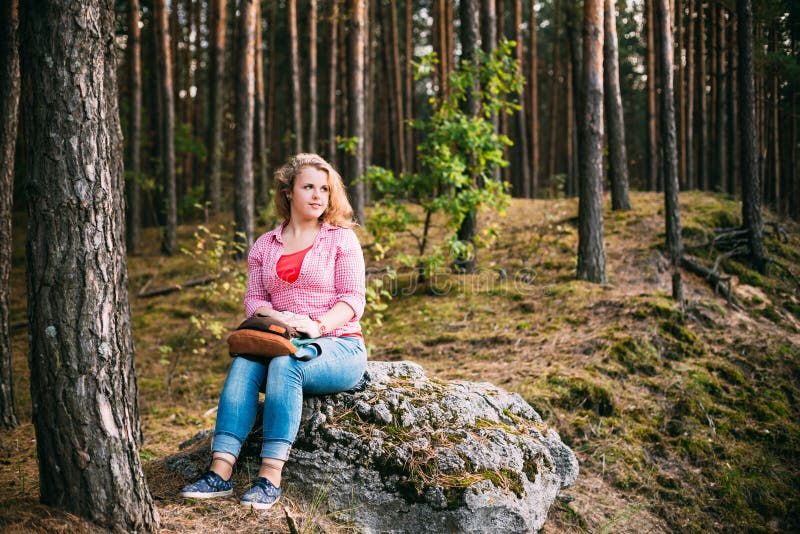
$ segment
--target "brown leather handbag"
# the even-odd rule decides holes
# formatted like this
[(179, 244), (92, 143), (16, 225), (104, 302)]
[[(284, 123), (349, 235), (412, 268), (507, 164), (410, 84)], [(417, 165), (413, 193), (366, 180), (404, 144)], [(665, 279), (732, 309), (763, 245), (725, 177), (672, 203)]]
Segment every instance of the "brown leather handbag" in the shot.
[(267, 358), (294, 354), (299, 349), (290, 341), (301, 336), (297, 330), (277, 319), (259, 315), (254, 315), (240, 324), (227, 340), (231, 357), (240, 356), (255, 356)]

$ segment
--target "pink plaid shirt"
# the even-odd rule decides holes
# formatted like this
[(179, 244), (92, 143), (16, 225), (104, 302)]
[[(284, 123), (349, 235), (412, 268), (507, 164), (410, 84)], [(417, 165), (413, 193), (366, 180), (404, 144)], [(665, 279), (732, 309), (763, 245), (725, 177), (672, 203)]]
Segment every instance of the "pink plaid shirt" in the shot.
[(248, 259), (248, 280), (244, 301), (246, 317), (250, 317), (259, 308), (264, 306), (279, 310), (308, 315), (315, 319), (330, 309), (338, 302), (346, 302), (356, 314), (348, 323), (326, 334), (336, 336), (361, 332), (359, 321), (365, 309), (365, 267), (362, 250), (354, 230), (323, 223), (314, 243), (304, 258), (299, 276), (295, 282), (286, 282), (277, 276), (276, 265), (284, 250), (281, 232), (284, 225), (262, 235), (252, 246)]

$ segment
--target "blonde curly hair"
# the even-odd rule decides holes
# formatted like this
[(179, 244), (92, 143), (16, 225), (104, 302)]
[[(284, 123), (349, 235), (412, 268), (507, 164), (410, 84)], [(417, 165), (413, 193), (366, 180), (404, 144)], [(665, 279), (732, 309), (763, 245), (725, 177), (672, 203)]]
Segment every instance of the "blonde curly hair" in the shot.
[(346, 190), (341, 175), (325, 159), (315, 153), (299, 153), (290, 158), (287, 163), (278, 169), (274, 176), (275, 189), (274, 204), (277, 215), (287, 222), (290, 218), (291, 210), (289, 196), (294, 187), (296, 176), (306, 167), (311, 167), (326, 173), (328, 177), (329, 195), (328, 204), (319, 221), (346, 228), (351, 228), (355, 226), (354, 213), (347, 196)]

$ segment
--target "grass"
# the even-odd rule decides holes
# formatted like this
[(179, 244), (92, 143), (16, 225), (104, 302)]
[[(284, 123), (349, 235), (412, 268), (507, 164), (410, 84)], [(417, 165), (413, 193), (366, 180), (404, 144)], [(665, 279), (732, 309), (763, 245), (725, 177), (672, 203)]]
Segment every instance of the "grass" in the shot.
[[(367, 339), (373, 360), (415, 360), (437, 379), (489, 381), (523, 396), (576, 452), (582, 469), (578, 479), (552, 507), (545, 532), (628, 531), (791, 531), (800, 529), (800, 407), (800, 349), (798, 289), (779, 268), (760, 276), (736, 258), (721, 262), (747, 309), (731, 310), (699, 278), (683, 273), (687, 306), (681, 311), (670, 299), (669, 266), (659, 250), (663, 240), (662, 199), (658, 194), (636, 193), (633, 212), (604, 214), (609, 284), (600, 286), (573, 280), (577, 243), (576, 200), (514, 200), (506, 218), (483, 214), (482, 224), (498, 223), (500, 237), (491, 248), (479, 251), (481, 271), (475, 275), (442, 274), (420, 286), (404, 271), (388, 286), (393, 296), (382, 323)], [(144, 443), (141, 457), (151, 463), (175, 453), (180, 443), (214, 424), (214, 409), (229, 361), (224, 343), (188, 318), (201, 315), (229, 329), (241, 320), (240, 294), (233, 290), (215, 294), (197, 288), (153, 299), (131, 298)], [(73, 529), (90, 528), (75, 519), (34, 504), (39, 491), (33, 425), (25, 423), (18, 429), (0, 434), (0, 509), (22, 511), (30, 525), (73, 525)], [(216, 528), (288, 531), (282, 509), (257, 516), (240, 512), (233, 500), (209, 504), (187, 503), (173, 497), (177, 481), (151, 481), (166, 531), (199, 531)], [(129, 260), (131, 296), (146, 284), (152, 288), (208, 274), (185, 256), (159, 257), (157, 230), (147, 230), (148, 249)], [(680, 202), (687, 243), (704, 243), (714, 228), (738, 223), (738, 204), (716, 195), (683, 192)], [(285, 504), (305, 531), (353, 531), (325, 510), (322, 497), (292, 493), (289, 471)], [(15, 391), (19, 419), (29, 421), (31, 415), (25, 329), (16, 329), (13, 336)], [(16, 219), (11, 320), (25, 319), (22, 221)], [(767, 251), (797, 275), (800, 235), (797, 225), (786, 223), (788, 242), (768, 234)], [(514, 477), (507, 472), (477, 474), (514, 490)], [(182, 246), (193, 246), (193, 228), (186, 226), (178, 233)], [(429, 477), (422, 452), (410, 468)], [(411, 251), (412, 241), (403, 238), (395, 251)], [(12, 514), (0, 511), (0, 525), (11, 526)], [(702, 261), (713, 261), (713, 254), (698, 254)], [(406, 439), (399, 430), (391, 440)], [(451, 480), (454, 489), (467, 481)]]

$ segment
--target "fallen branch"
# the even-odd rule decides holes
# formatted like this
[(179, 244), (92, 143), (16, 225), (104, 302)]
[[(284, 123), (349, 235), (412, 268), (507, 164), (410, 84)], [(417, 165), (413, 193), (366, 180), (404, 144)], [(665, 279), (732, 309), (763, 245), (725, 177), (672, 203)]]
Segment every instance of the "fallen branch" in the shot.
[(181, 283), (146, 291), (141, 291), (137, 294), (137, 298), (147, 298), (164, 295), (179, 291), (183, 289), (208, 284), (219, 279), (220, 275), (217, 274), (194, 279)]
[(296, 520), (295, 519), (286, 506), (283, 506), (283, 509), (288, 527), (291, 534), (299, 534), (296, 524)]
[(710, 269), (683, 255), (681, 259), (681, 266), (687, 270), (707, 280), (716, 293), (720, 294), (726, 298), (729, 306), (733, 307), (738, 310), (742, 310), (742, 305), (734, 295), (731, 286), (731, 276), (722, 276), (718, 271)]

